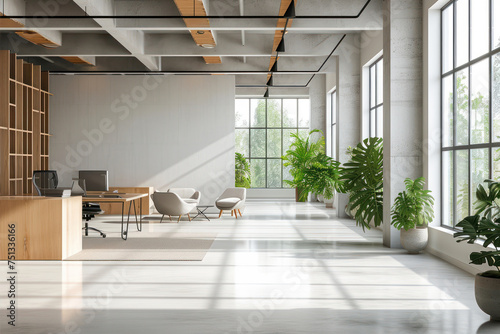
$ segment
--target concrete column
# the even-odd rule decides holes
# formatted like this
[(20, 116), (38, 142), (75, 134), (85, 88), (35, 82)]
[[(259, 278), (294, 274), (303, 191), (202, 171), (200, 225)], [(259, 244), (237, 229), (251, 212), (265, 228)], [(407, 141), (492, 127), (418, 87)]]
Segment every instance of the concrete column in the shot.
[(383, 242), (385, 246), (397, 248), (401, 247), (400, 242), (399, 232), (390, 225), (390, 210), (395, 198), (404, 188), (404, 179), (422, 176), (422, 124), (423, 120), (422, 107), (423, 96), (422, 79), (423, 72), (422, 57), (423, 32), (422, 27), (422, 0), (384, 0), (384, 47), (383, 51), (384, 63), (384, 191)]
[[(360, 129), (361, 100), (360, 93), (360, 53), (359, 42), (360, 38), (359, 34), (348, 34), (342, 43), (339, 47), (336, 64), (337, 86), (337, 136), (336, 140), (338, 159), (339, 163), (345, 163), (350, 159), (346, 151), (349, 146), (356, 146), (361, 140)], [(337, 198), (337, 213), (338, 217), (345, 217), (344, 208), (347, 203), (347, 195), (340, 194)]]
[(311, 109), (310, 110), (310, 119), (311, 121), (310, 126), (310, 130), (317, 129), (321, 130), (325, 136), (326, 134), (326, 92), (326, 74), (317, 74), (313, 79), (309, 85), (309, 92)]

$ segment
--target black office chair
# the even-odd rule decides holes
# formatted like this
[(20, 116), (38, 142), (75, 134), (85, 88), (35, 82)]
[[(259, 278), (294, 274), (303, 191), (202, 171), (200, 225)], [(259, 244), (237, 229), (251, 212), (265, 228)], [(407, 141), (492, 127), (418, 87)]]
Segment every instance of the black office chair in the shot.
[(58, 185), (58, 180), (57, 171), (53, 170), (35, 170), (33, 173), (32, 181), (35, 188), (39, 196), (42, 196), (43, 189), (56, 189)]
[[(88, 230), (96, 231), (104, 238), (106, 238), (106, 234), (100, 230), (96, 228), (88, 226), (88, 222), (98, 214), (103, 214), (104, 212), (100, 207), (99, 203), (91, 203), (87, 202), (82, 204), (82, 215), (85, 220), (85, 226), (81, 229), (85, 231), (85, 236), (88, 236)], [(73, 196), (86, 196), (86, 190), (85, 179), (73, 179), (73, 183), (72, 187), (71, 192)]]

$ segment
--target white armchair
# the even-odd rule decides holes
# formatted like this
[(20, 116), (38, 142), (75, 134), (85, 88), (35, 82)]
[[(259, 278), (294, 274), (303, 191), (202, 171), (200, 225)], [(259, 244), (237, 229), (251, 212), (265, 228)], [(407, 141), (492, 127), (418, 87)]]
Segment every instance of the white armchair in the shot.
[(167, 191), (176, 194), (187, 203), (194, 203), (198, 205), (200, 202), (201, 197), (201, 193), (198, 191), (192, 188), (171, 188)]
[(227, 210), (231, 210), (231, 214), (235, 216), (237, 220), (239, 212), (240, 216), (242, 216), (240, 209), (244, 208), (245, 204), (246, 196), (246, 188), (242, 188), (238, 187), (239, 188), (229, 188), (225, 190), (221, 196), (217, 199), (215, 203), (216, 207), (220, 210), (219, 219), (224, 211)]
[(160, 223), (161, 223), (165, 215), (168, 215), (171, 221), (171, 216), (179, 216), (177, 222), (179, 222), (183, 214), (184, 216), (186, 213), (190, 222), (191, 220), (189, 213), (196, 207), (197, 203), (188, 203), (184, 201), (180, 196), (175, 193), (171, 192), (155, 192), (151, 197), (157, 210), (162, 216)]

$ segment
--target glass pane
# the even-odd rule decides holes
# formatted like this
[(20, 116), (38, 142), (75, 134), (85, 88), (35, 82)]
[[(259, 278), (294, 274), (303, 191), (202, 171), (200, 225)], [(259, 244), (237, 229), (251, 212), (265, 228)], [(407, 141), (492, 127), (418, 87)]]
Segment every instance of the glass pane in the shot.
[[(492, 89), (493, 97), (492, 95), (493, 132), (493, 142), (500, 142), (500, 54), (496, 54), (492, 59), (493, 65)], [(498, 3), (499, 7), (500, 7), (500, 2)]]
[(251, 177), (251, 187), (254, 188), (262, 188), (266, 187), (266, 181), (265, 179), (266, 175), (265, 160), (263, 159), (251, 159), (250, 161)]
[(471, 85), (470, 89), (471, 99), (471, 144), (482, 143), (489, 143), (489, 63), (489, 58), (472, 66), (471, 67)]
[(283, 126), (286, 127), (297, 127), (297, 100), (295, 99), (284, 99), (283, 102)]
[(376, 136), (382, 138), (383, 138), (383, 108), (382, 106), (378, 108), (377, 109)]
[(252, 99), (251, 102), (251, 126), (254, 127), (265, 127), (266, 125), (265, 120), (266, 122), (266, 100), (264, 99)]
[(442, 32), (443, 36), (442, 49), (442, 54), (443, 72), (449, 72), (453, 67), (453, 4), (447, 8), (443, 11), (442, 16)]
[(377, 105), (381, 103), (383, 103), (383, 60), (381, 59), (377, 64), (377, 102), (376, 100)]
[(249, 130), (247, 129), (236, 129), (235, 132), (235, 146), (236, 152), (243, 154), (247, 158), (249, 154)]
[(336, 123), (337, 119), (337, 115), (336, 110), (337, 107), (336, 102), (336, 96), (337, 94), (335, 90), (331, 95), (331, 118), (332, 124)]
[(442, 141), (444, 147), (448, 147), (453, 146), (453, 74), (443, 79), (442, 85), (443, 89), (443, 95), (442, 118), (442, 126), (443, 124), (442, 133)]
[(443, 209), (443, 220), (442, 224), (448, 226), (453, 227), (453, 169), (453, 152), (452, 151), (448, 152), (443, 152), (442, 180), (443, 198), (442, 211)]
[(308, 136), (310, 131), (308, 130), (310, 129), (299, 129), (298, 132), (299, 136), (302, 138), (306, 139)]
[(456, 152), (457, 178), (456, 182), (457, 196), (457, 205), (456, 210), (457, 214), (457, 218), (456, 222), (460, 221), (469, 215), (469, 171), (468, 150), (460, 150)]
[(489, 0), (472, 0), (471, 3), (471, 59), (474, 59), (489, 52), (489, 6)]
[(293, 143), (294, 140), (295, 139), (290, 136), (291, 133), (297, 133), (297, 130), (289, 129), (284, 129), (283, 132), (283, 154), (281, 155), (285, 155), (291, 144)]
[[(293, 179), (290, 173), (291, 166), (286, 166), (288, 167), (283, 167), (283, 180), (287, 180), (291, 181)], [(291, 186), (284, 182), (283, 183), (283, 188), (291, 188)]]
[(485, 184), (482, 182), (486, 179), (489, 179), (489, 151), (488, 147), (483, 149), (475, 149), (471, 150), (471, 208), (475, 208), (474, 204), (476, 200), (476, 189), (479, 184)]
[(456, 37), (457, 53), (456, 57), (457, 61), (457, 66), (463, 65), (465, 63), (469, 61), (469, 0), (457, 0), (456, 4), (457, 8), (457, 17), (456, 28), (457, 26)]
[(374, 109), (372, 110), (370, 110), (370, 137), (375, 137), (376, 135), (376, 110)]
[(371, 66), (370, 69), (370, 108), (374, 107), (376, 104), (376, 66)]
[(493, 9), (494, 19), (493, 26), (494, 24), (493, 37), (493, 49), (495, 49), (500, 46), (500, 0), (493, 0)]
[(309, 99), (299, 99), (299, 122), (298, 126), (301, 127), (309, 127), (310, 123), (310, 103)]
[(267, 162), (267, 187), (270, 188), (281, 188), (281, 160), (279, 159), (268, 159)]
[(492, 176), (494, 180), (499, 180), (500, 178), (500, 148), (496, 147), (495, 147), (493, 148), (492, 149), (493, 167)]
[(331, 157), (336, 160), (337, 159), (336, 154), (336, 125), (333, 125), (331, 131), (332, 136), (331, 139)]
[(265, 158), (266, 140), (266, 130), (264, 129), (251, 129), (250, 132), (251, 138), (250, 136), (251, 144), (251, 151), (250, 153), (252, 158), (257, 157)]
[(268, 99), (267, 104), (267, 127), (281, 127), (281, 99)]
[(267, 157), (274, 157), (278, 158), (281, 157), (281, 129), (268, 129), (267, 132)]
[(248, 99), (236, 99), (235, 106), (235, 126), (238, 127), (248, 127), (249, 125), (249, 114), (250, 110), (249, 106), (250, 104), (250, 100)]
[(468, 97), (469, 93), (468, 82), (468, 69), (466, 69), (456, 73), (456, 97), (457, 109), (456, 114), (457, 118), (456, 123), (457, 128), (456, 129), (456, 145), (468, 145), (469, 130), (468, 129), (469, 119), (468, 104), (469, 102)]

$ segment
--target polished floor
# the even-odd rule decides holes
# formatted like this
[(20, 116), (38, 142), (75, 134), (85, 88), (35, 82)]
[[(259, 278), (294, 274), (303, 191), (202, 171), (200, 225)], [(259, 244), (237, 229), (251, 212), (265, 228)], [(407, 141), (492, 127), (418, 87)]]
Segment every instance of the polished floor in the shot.
[[(203, 261), (137, 262), (23, 262), (18, 265), (17, 306), (16, 327), (7, 325), (6, 311), (8, 286), (4, 278), (0, 284), (1, 308), (0, 333), (90, 333), (371, 333), (500, 333), (500, 327), (491, 328), (488, 317), (475, 304), (473, 293), (473, 276), (428, 254), (410, 255), (401, 250), (384, 248), (381, 244), (381, 232), (372, 230), (365, 233), (351, 221), (336, 219), (332, 209), (326, 209), (320, 204), (254, 201), (248, 203), (243, 219), (236, 220), (228, 214), (217, 220), (157, 224), (145, 224), (145, 230), (152, 232), (187, 233), (217, 233), (216, 239)], [(110, 234), (119, 230), (116, 224), (98, 223)], [(129, 238), (140, 235), (132, 227)], [(6, 276), (8, 265), (0, 261)]]

